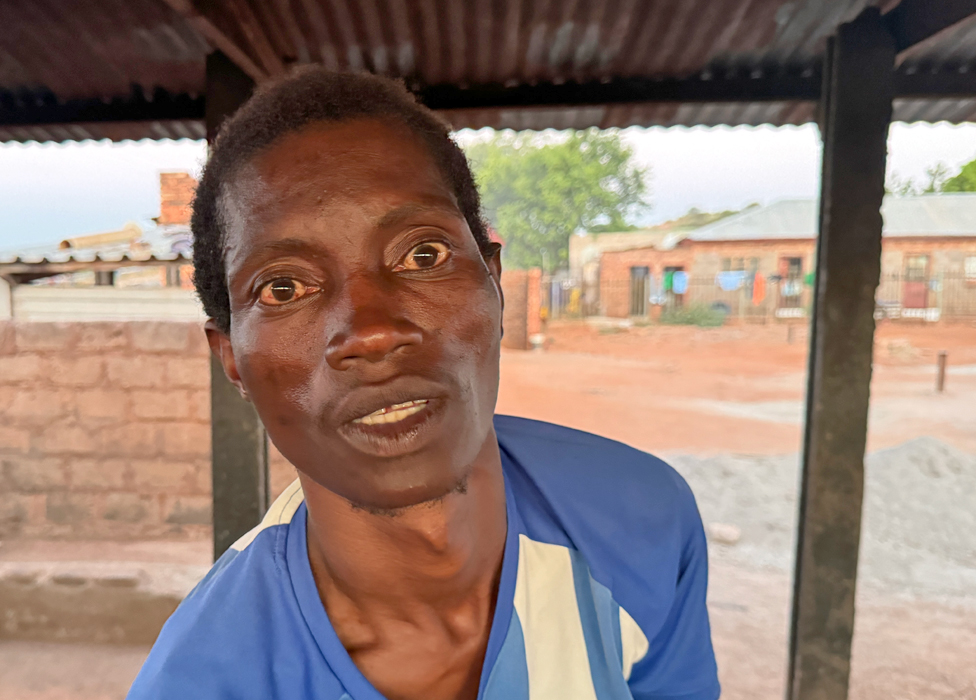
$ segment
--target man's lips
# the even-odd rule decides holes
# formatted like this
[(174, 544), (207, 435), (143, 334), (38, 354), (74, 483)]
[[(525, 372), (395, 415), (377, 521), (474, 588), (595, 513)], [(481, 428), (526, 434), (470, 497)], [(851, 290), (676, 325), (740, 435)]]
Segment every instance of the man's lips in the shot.
[(333, 424), (337, 427), (342, 425), (359, 427), (397, 422), (443, 401), (451, 393), (442, 385), (420, 377), (401, 376), (381, 385), (361, 386), (348, 392), (331, 413)]
[(354, 449), (381, 458), (390, 458), (403, 456), (421, 449), (436, 433), (437, 427), (443, 424), (445, 416), (446, 397), (433, 397), (428, 399), (413, 399), (393, 403), (344, 423), (340, 426), (338, 432)]
[(421, 411), (426, 407), (430, 400), (425, 398), (411, 400), (395, 404), (379, 409), (359, 418), (354, 419), (353, 423), (365, 425), (377, 425), (397, 423)]

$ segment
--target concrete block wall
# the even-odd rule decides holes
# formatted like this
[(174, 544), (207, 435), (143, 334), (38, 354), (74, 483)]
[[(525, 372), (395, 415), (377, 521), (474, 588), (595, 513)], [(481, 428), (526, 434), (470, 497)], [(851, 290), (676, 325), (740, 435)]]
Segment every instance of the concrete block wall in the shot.
[(528, 273), (523, 270), (506, 270), (503, 274), (501, 280), (504, 299), (503, 325), (504, 333), (501, 344), (506, 348), (523, 350), (529, 348), (528, 316), (527, 312), (528, 298)]
[(502, 342), (503, 347), (511, 349), (529, 349), (531, 336), (542, 331), (541, 306), (542, 308), (541, 269), (533, 268), (528, 270), (506, 270), (502, 275), (501, 281), (505, 304), (503, 318), (504, 335)]
[[(148, 538), (209, 538), (211, 516), (209, 351), (200, 323), (172, 322), (49, 323), (1, 321), (0, 326), (0, 539), (31, 538), (143, 539)], [(278, 494), (294, 477), (294, 470), (272, 448), (272, 492)]]

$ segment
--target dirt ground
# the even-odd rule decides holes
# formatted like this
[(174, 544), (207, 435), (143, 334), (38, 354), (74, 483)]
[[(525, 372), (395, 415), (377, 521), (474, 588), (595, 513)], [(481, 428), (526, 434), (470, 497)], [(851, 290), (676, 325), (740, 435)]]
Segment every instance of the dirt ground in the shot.
[[(776, 454), (796, 452), (800, 447), (807, 362), (807, 329), (797, 325), (791, 333), (784, 325), (740, 326), (712, 329), (669, 326), (601, 328), (585, 323), (555, 323), (548, 328), (549, 346), (544, 352), (503, 352), (498, 412), (551, 421), (614, 438), (655, 453), (712, 454)], [(898, 325), (882, 324), (877, 332), (868, 451), (899, 444), (913, 437), (933, 436), (969, 453), (976, 453), (976, 325)], [(935, 391), (937, 353), (947, 351), (948, 367), (944, 394)]]
[[(549, 345), (544, 352), (504, 352), (498, 412), (552, 421), (615, 438), (661, 455), (782, 455), (796, 453), (800, 446), (807, 351), (805, 328), (776, 325), (704, 329), (681, 327), (600, 328), (582, 323), (557, 323), (548, 327)], [(920, 598), (863, 585), (859, 587), (850, 694), (852, 700), (976, 700), (976, 600)], [(869, 450), (875, 451), (924, 436), (934, 437), (966, 453), (976, 454), (976, 326), (882, 325), (877, 335)], [(779, 700), (784, 694), (791, 576), (783, 568), (751, 566), (719, 556), (712, 560), (709, 596), (714, 641), (726, 699)], [(0, 641), (0, 700), (121, 700), (149, 650), (145, 648)], [(209, 547), (175, 544), (162, 555), (167, 562), (199, 561), (208, 556)], [(945, 393), (935, 393), (936, 356), (941, 349), (948, 353), (949, 367)], [(19, 554), (44, 558), (70, 556), (63, 544), (51, 543)], [(114, 557), (141, 557), (138, 543), (114, 551)]]

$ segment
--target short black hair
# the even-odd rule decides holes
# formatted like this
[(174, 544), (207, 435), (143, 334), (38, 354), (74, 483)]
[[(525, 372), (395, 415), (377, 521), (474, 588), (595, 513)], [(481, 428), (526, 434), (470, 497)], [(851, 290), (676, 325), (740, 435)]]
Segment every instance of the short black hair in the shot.
[(194, 283), (205, 311), (225, 333), (230, 331), (230, 303), (222, 251), (226, 232), (220, 211), (223, 186), (234, 178), (244, 165), (283, 136), (316, 123), (336, 123), (362, 118), (383, 118), (400, 122), (422, 139), (453, 193), (483, 255), (488, 256), (492, 248), (474, 179), (465, 155), (452, 138), (450, 126), (422, 104), (399, 82), (370, 74), (332, 71), (320, 66), (303, 66), (259, 87), (248, 101), (222, 125), (213, 143), (195, 196), (191, 221), (193, 241)]

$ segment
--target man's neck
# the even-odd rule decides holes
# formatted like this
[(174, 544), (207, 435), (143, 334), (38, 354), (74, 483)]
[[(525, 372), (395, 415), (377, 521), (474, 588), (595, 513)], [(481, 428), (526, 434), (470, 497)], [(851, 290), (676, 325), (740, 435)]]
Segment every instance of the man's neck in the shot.
[(342, 598), (360, 609), (397, 609), (401, 615), (414, 607), (449, 611), (474, 598), (483, 598), (486, 591), (492, 591), (500, 570), (507, 528), (504, 484), (496, 440), (490, 438), (467, 476), (465, 488), (437, 500), (389, 514), (377, 513), (362, 509), (303, 476), (302, 481), (309, 515), (308, 522), (309, 555), (316, 581), (328, 610), (330, 597)]

